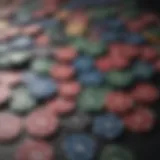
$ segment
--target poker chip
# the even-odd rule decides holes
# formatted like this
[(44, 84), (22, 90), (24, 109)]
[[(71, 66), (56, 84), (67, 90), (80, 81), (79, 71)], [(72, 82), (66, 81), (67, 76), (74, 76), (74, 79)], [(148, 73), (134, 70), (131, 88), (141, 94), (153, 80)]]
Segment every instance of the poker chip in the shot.
[(137, 84), (133, 90), (131, 94), (133, 98), (136, 102), (148, 104), (148, 103), (152, 103), (156, 101), (157, 99), (158, 101), (159, 96), (159, 92), (157, 88), (150, 84), (144, 83), (139, 83), (141, 84)]
[(95, 117), (94, 121), (93, 119), (93, 124), (92, 131), (94, 134), (99, 136), (103, 138), (111, 139), (111, 140), (116, 138), (120, 136), (123, 132), (124, 126), (122, 121), (115, 115), (111, 113), (110, 113), (100, 116)]
[(10, 104), (10, 108), (13, 112), (20, 113), (25, 113), (31, 111), (36, 105), (36, 101), (29, 93), (25, 88), (18, 88), (14, 90), (13, 93), (12, 100), (11, 98)]
[(0, 88), (0, 92), (2, 93), (0, 97), (0, 103), (1, 105), (8, 101), (9, 100), (11, 96), (11, 92), (10, 88), (6, 87), (8, 86), (1, 85)]
[(127, 148), (124, 147), (119, 145), (114, 144), (110, 144), (110, 145), (104, 147), (102, 151), (100, 156), (100, 160), (110, 159), (111, 160), (117, 159), (120, 160), (133, 160), (135, 159), (132, 152)]
[(47, 111), (51, 112), (53, 115), (61, 115), (65, 114), (70, 113), (75, 110), (75, 107), (76, 105), (74, 100), (66, 99), (63, 97), (57, 97), (57, 98), (49, 102), (48, 103), (46, 106), (47, 107)]
[(134, 102), (130, 95), (126, 93), (117, 91), (112, 91), (114, 92), (109, 92), (106, 97), (105, 100), (105, 108), (111, 112), (116, 113), (124, 113), (133, 108)]
[(79, 81), (82, 85), (87, 86), (97, 86), (101, 85), (104, 81), (104, 77), (103, 74), (98, 71), (94, 70), (96, 71), (93, 70), (93, 71), (86, 73), (88, 72), (81, 74), (78, 78)]
[(63, 119), (62, 120), (62, 125), (66, 130), (77, 131), (82, 131), (88, 127), (91, 123), (91, 117), (86, 113), (81, 112), (77, 112), (72, 115)]
[(59, 85), (59, 94), (63, 97), (73, 97), (77, 96), (80, 92), (81, 90), (81, 86), (78, 82), (74, 81), (66, 83), (65, 82)]
[(107, 72), (105, 77), (106, 81), (107, 82), (111, 85), (115, 87), (125, 87), (131, 85), (134, 79), (133, 80), (133, 75), (130, 70), (127, 70), (117, 71), (116, 70), (114, 71)]
[(74, 75), (75, 71), (73, 67), (69, 65), (58, 64), (54, 64), (56, 65), (53, 65), (53, 67), (51, 67), (50, 73), (53, 78), (60, 80), (66, 80), (71, 79)]
[(87, 72), (93, 69), (94, 67), (94, 61), (91, 57), (87, 56), (81, 56), (77, 58), (76, 58), (74, 62), (73, 63), (74, 68), (75, 66), (76, 71), (80, 73), (83, 72)]
[(78, 97), (77, 104), (78, 107), (80, 111), (89, 112), (94, 112), (101, 111), (104, 105), (104, 101), (105, 93), (106, 93), (105, 89), (96, 87), (88, 87), (84, 89)]
[(123, 123), (124, 121), (125, 126), (129, 131), (133, 132), (137, 132), (139, 133), (148, 132), (152, 130), (154, 126), (155, 122), (155, 117), (153, 113), (149, 110), (145, 108), (140, 107), (138, 108), (134, 111), (127, 115), (123, 118)]
[(26, 117), (25, 125), (27, 133), (35, 137), (43, 138), (46, 137), (53, 135), (56, 131), (59, 125), (59, 121), (58, 121), (57, 117), (53, 116), (49, 114), (48, 114), (42, 110), (39, 110), (35, 111), (28, 115), (27, 119)]
[(89, 136), (84, 134), (71, 134), (73, 135), (66, 136), (66, 137), (63, 142), (63, 147), (64, 151), (69, 159), (74, 160), (88, 160), (93, 158), (95, 154), (96, 149), (96, 145), (94, 140)]
[(39, 140), (25, 140), (18, 148), (15, 155), (15, 159), (18, 160), (41, 160), (39, 159), (44, 160), (50, 160), (54, 159), (55, 155), (54, 154), (53, 148), (47, 143), (45, 141)]
[(77, 54), (76, 50), (72, 47), (68, 46), (68, 47), (59, 48), (54, 51), (54, 56), (58, 61), (65, 62), (70, 62), (74, 60), (77, 56)]
[(22, 127), (22, 122), (20, 118), (10, 113), (5, 112), (1, 112), (0, 115), (0, 141), (2, 142), (6, 142), (11, 141), (18, 137), (20, 135)]

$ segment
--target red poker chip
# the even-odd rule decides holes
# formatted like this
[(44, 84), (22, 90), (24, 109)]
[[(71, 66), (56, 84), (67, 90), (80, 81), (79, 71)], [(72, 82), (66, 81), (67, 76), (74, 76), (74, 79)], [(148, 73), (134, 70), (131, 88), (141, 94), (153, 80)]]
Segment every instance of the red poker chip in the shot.
[(141, 48), (141, 52), (140, 57), (142, 60), (151, 62), (156, 59), (158, 55), (157, 51), (153, 48), (149, 46), (144, 46)]
[(26, 119), (25, 125), (26, 129), (27, 132), (31, 135), (35, 137), (41, 137), (39, 138), (47, 137), (55, 133), (59, 125), (59, 121), (58, 121), (57, 117), (52, 115), (47, 112), (45, 112), (45, 110), (41, 109), (43, 110), (37, 110), (31, 113)]
[(39, 36), (38, 36), (35, 41), (35, 42), (37, 46), (42, 46), (40, 47), (44, 46), (48, 46), (50, 42), (50, 40), (48, 36), (44, 34), (43, 34)]
[(152, 13), (146, 13), (142, 15), (141, 14), (140, 18), (143, 23), (147, 26), (155, 24), (159, 22), (159, 18), (154, 14)]
[(77, 53), (75, 49), (72, 47), (68, 46), (66, 47), (59, 48), (55, 50), (54, 51), (54, 56), (58, 61), (65, 62), (70, 62), (76, 58), (77, 57)]
[(55, 156), (54, 157), (54, 152), (52, 147), (44, 141), (40, 140), (39, 141), (33, 140), (25, 140), (20, 146), (17, 150), (16, 152), (15, 159), (18, 160), (54, 160)]
[(81, 89), (81, 87), (79, 83), (75, 81), (70, 81), (72, 82), (65, 82), (60, 84), (59, 87), (59, 94), (60, 96), (68, 98), (69, 97), (75, 97), (80, 93)]
[(159, 97), (159, 92), (157, 88), (150, 84), (144, 83), (142, 84), (137, 84), (133, 90), (132, 92), (132, 96), (135, 101), (140, 103), (144, 103), (146, 104), (155, 102)]
[(123, 120), (124, 123), (126, 127), (129, 130), (133, 132), (147, 132), (151, 130), (153, 128), (155, 120), (154, 114), (149, 110), (145, 108), (140, 108), (142, 107), (138, 108), (124, 117)]
[(62, 97), (57, 97), (57, 98), (49, 102), (46, 106), (47, 110), (54, 115), (57, 114), (55, 115), (59, 115), (66, 114), (72, 112), (75, 108), (76, 104), (74, 100), (67, 100)]
[(45, 11), (43, 10), (40, 10), (33, 12), (33, 16), (32, 14), (33, 18), (44, 18), (45, 16)]
[(3, 142), (14, 140), (16, 138), (20, 135), (22, 127), (22, 122), (20, 118), (10, 113), (2, 112), (0, 114), (0, 141)]
[(128, 94), (123, 92), (118, 92), (118, 91), (116, 92), (111, 92), (107, 94), (105, 101), (105, 108), (110, 111), (114, 113), (122, 113), (126, 112), (133, 107), (134, 103), (133, 99)]
[(7, 87), (8, 86), (13, 86), (21, 82), (22, 79), (21, 74), (21, 73), (9, 71), (0, 71), (0, 84), (1, 84)]
[(58, 64), (54, 64), (56, 65), (52, 65), (54, 66), (52, 67), (50, 72), (51, 76), (58, 80), (66, 80), (70, 79), (74, 76), (75, 70), (71, 65)]
[(113, 70), (113, 65), (111, 59), (108, 57), (102, 57), (98, 59), (97, 59), (95, 63), (97, 64), (95, 64), (98, 69), (102, 72), (106, 72), (111, 70), (112, 68)]

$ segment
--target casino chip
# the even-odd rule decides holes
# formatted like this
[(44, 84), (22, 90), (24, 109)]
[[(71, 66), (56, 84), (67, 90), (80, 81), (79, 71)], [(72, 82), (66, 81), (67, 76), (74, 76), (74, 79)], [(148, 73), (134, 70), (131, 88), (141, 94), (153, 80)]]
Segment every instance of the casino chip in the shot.
[(55, 155), (54, 156), (54, 152), (52, 148), (49, 144), (44, 141), (40, 140), (39, 141), (37, 140), (38, 141), (32, 140), (25, 140), (18, 148), (16, 152), (15, 159), (18, 160), (53, 160)]
[(25, 113), (31, 111), (35, 106), (36, 108), (36, 99), (35, 101), (34, 97), (32, 97), (26, 88), (18, 88), (14, 90), (13, 93), (12, 98), (9, 105), (11, 110), (17, 113)]
[(102, 88), (94, 87), (88, 87), (83, 90), (82, 91), (80, 95), (78, 96), (77, 105), (79, 109), (80, 110), (86, 112), (94, 112), (101, 111), (104, 105), (104, 99), (106, 92), (106, 90)]
[(105, 108), (111, 112), (116, 113), (122, 113), (126, 112), (131, 109), (133, 108), (134, 102), (132, 98), (129, 94), (123, 92), (117, 91), (112, 91), (114, 92), (110, 92), (106, 95), (105, 102)]
[(140, 108), (142, 107), (135, 109), (134, 111), (127, 115), (123, 118), (123, 121), (127, 129), (133, 132), (148, 132), (152, 130), (154, 126), (155, 122), (155, 117), (153, 113), (149, 110), (145, 108)]
[(130, 150), (122, 146), (117, 145), (113, 144), (109, 144), (111, 145), (108, 145), (105, 147), (103, 149), (100, 156), (100, 160), (107, 160), (105, 159), (112, 160), (133, 160), (135, 159), (133, 155)]
[(13, 140), (19, 136), (21, 132), (22, 126), (22, 122), (20, 118), (10, 113), (5, 112), (1, 112), (0, 115), (0, 140), (1, 142), (5, 142)]
[(33, 136), (36, 137), (42, 138), (47, 137), (53, 135), (56, 131), (59, 125), (59, 121), (58, 121), (57, 117), (54, 116), (47, 112), (44, 112), (43, 108), (42, 110), (36, 110), (29, 115), (28, 116), (26, 119), (25, 124), (26, 129), (27, 133), (28, 133)]
[(72, 160), (89, 160), (93, 159), (94, 155), (95, 157), (96, 146), (95, 142), (90, 136), (83, 134), (72, 134), (68, 136), (67, 135), (63, 142), (63, 147), (64, 151), (69, 159)]
[(111, 113), (109, 113), (107, 114), (95, 117), (94, 121), (93, 119), (93, 124), (92, 131), (94, 134), (104, 138), (111, 139), (111, 140), (116, 138), (120, 136), (123, 132), (124, 128), (123, 122), (115, 115)]
[(62, 127), (63, 127), (67, 130), (71, 130), (71, 131), (75, 130), (76, 131), (80, 131), (86, 129), (86, 127), (88, 127), (91, 123), (91, 117), (86, 113), (81, 112), (77, 112), (72, 115), (63, 119), (62, 120)]

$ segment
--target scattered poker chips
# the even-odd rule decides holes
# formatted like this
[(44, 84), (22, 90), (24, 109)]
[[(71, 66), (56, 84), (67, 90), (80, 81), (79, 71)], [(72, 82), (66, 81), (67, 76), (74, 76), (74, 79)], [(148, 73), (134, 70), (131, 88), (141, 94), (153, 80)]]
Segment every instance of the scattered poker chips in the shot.
[[(134, 160), (134, 157), (128, 149), (122, 146), (108, 143), (118, 139), (120, 143), (128, 146), (120, 136), (132, 133), (136, 134), (141, 133), (151, 132), (154, 127), (158, 113), (156, 104), (159, 100), (159, 80), (158, 80), (160, 68), (159, 61), (159, 47), (160, 41), (159, 18), (155, 15), (151, 13), (142, 13), (136, 6), (135, 1), (117, 0), (79, 0), (33, 0), (16, 3), (14, 7), (1, 8), (0, 15), (0, 106), (0, 143), (8, 142), (19, 143), (16, 141), (22, 133), (22, 140), (15, 151), (15, 160), (48, 160), (59, 159), (54, 149), (59, 147), (55, 146), (58, 142), (63, 148), (60, 154), (64, 154), (64, 160), (90, 160), (94, 159), (105, 160)], [(101, 143), (105, 146), (100, 154), (98, 151), (102, 148)], [(61, 138), (61, 142), (57, 141)]]
[(93, 127), (92, 129), (93, 133), (99, 136), (104, 138), (111, 139), (111, 140), (116, 138), (120, 136), (123, 132), (124, 126), (122, 121), (117, 117), (113, 114), (109, 113), (108, 114), (100, 116), (95, 117), (95, 119), (93, 121)]
[(67, 135), (65, 139), (64, 140), (63, 145), (64, 151), (69, 159), (74, 160), (79, 160), (83, 159), (85, 160), (89, 160), (93, 158), (94, 158), (96, 149), (96, 144), (94, 140), (89, 136), (84, 134), (72, 134), (68, 136)]

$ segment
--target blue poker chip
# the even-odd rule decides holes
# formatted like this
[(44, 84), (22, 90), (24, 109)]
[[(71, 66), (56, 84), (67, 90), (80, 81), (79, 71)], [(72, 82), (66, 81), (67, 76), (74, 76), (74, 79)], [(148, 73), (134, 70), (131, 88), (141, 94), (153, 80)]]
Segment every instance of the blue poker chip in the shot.
[(26, 85), (28, 89), (33, 96), (38, 99), (45, 99), (50, 97), (56, 93), (57, 89), (56, 83), (51, 79), (47, 77), (41, 77), (35, 76), (31, 74), (30, 75), (29, 74), (27, 78), (29, 79), (26, 79)]
[(93, 58), (92, 58), (88, 56), (79, 56), (73, 63), (73, 65), (77, 71), (77, 72), (81, 73), (82, 72), (87, 72), (93, 69), (94, 67), (94, 62)]
[(33, 47), (33, 42), (31, 38), (27, 36), (19, 36), (21, 37), (17, 37), (12, 40), (10, 44), (11, 49), (28, 49)]
[(116, 138), (120, 136), (123, 132), (124, 128), (124, 126), (121, 120), (115, 115), (111, 113), (109, 113), (105, 115), (97, 116), (93, 121), (93, 126), (92, 130), (94, 134), (107, 139), (111, 139), (111, 140)]
[(123, 38), (125, 42), (129, 44), (133, 44), (138, 45), (139, 44), (143, 44), (147, 41), (145, 39), (142, 35), (135, 33), (128, 33), (124, 34), (124, 37)]
[(132, 68), (132, 72), (134, 77), (135, 77), (136, 80), (146, 80), (152, 78), (153, 74), (154, 74), (154, 70), (151, 64), (147, 63), (148, 62), (139, 61), (137, 62), (135, 62)]
[(67, 156), (70, 160), (92, 160), (95, 155), (96, 149), (96, 144), (94, 140), (89, 136), (85, 134), (72, 134), (68, 136), (64, 139), (63, 144), (63, 149)]
[(98, 71), (94, 70), (93, 71), (79, 74), (78, 79), (81, 84), (85, 86), (96, 86), (101, 85), (104, 81), (104, 77), (102, 73)]

